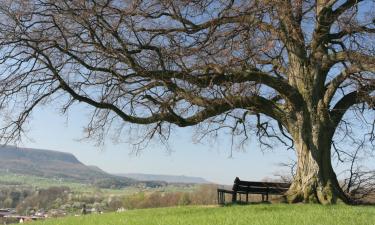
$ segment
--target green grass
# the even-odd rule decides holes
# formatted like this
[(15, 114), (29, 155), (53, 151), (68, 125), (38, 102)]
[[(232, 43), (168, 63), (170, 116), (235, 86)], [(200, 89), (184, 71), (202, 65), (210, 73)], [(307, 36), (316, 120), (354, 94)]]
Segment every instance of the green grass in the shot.
[(236, 206), (228, 207), (188, 207), (166, 208), (136, 210), (119, 213), (111, 213), (99, 215), (89, 215), (77, 217), (72, 217), (56, 219), (49, 219), (31, 224), (48, 225), (119, 225), (123, 224), (130, 225), (225, 225), (375, 225), (375, 206), (355, 206), (338, 205), (332, 206), (310, 205), (295, 205), (277, 204), (273, 205), (261, 204), (259, 205)]
[(47, 178), (39, 177), (31, 175), (27, 175), (8, 173), (2, 173), (4, 174), (0, 174), (0, 186), (30, 186), (42, 188), (47, 188), (53, 186), (66, 186), (72, 189), (73, 190), (86, 190), (88, 186), (87, 184), (82, 184), (77, 182), (67, 181), (59, 179)]

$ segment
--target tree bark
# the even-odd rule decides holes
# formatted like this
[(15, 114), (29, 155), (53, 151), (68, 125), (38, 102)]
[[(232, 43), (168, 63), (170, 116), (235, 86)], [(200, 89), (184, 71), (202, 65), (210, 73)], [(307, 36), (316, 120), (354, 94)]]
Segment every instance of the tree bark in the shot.
[[(286, 194), (288, 202), (293, 203), (301, 202), (308, 203), (335, 204), (339, 199), (346, 203), (350, 202), (342, 190), (336, 176), (331, 163), (331, 137), (332, 132), (325, 126), (319, 126), (319, 124), (315, 124), (306, 127), (306, 118), (305, 120), (295, 124), (295, 131), (293, 135), (297, 156), (297, 169), (296, 174), (290, 188)], [(315, 129), (308, 129), (311, 127), (319, 127), (318, 131)]]

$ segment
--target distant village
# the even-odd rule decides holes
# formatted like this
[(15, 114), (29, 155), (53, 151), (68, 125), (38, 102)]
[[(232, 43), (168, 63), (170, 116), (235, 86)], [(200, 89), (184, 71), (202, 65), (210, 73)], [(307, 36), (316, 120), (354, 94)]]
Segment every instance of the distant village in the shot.
[[(53, 209), (46, 211), (44, 209), (34, 210), (30, 210), (30, 211), (29, 215), (23, 215), (17, 214), (17, 212), (15, 208), (3, 208), (1, 209), (0, 210), (0, 219), (2, 223), (2, 224), (6, 224), (23, 223), (31, 221), (40, 220), (48, 218), (52, 218), (61, 217), (68, 215), (68, 214), (65, 210), (59, 209)], [(103, 212), (98, 210), (95, 208), (86, 208), (85, 205), (82, 209), (81, 214), (75, 214), (75, 216), (79, 216), (87, 214), (96, 214), (103, 213)], [(121, 212), (125, 211), (125, 208), (121, 208), (116, 211)]]

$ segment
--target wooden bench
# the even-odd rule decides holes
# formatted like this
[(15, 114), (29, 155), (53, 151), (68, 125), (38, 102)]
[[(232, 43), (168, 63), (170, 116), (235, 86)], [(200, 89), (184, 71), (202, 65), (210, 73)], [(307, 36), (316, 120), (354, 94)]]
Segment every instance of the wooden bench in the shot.
[(237, 203), (238, 201), (237, 197), (239, 196), (239, 202), (241, 202), (241, 195), (246, 195), (246, 203), (250, 202), (248, 198), (249, 194), (262, 194), (262, 201), (268, 201), (269, 195), (282, 195), (289, 189), (290, 185), (289, 183), (264, 182), (243, 181), (236, 177), (232, 190), (221, 189), (217, 189), (218, 199), (218, 204), (225, 204), (225, 194), (230, 194), (232, 197), (232, 203)]

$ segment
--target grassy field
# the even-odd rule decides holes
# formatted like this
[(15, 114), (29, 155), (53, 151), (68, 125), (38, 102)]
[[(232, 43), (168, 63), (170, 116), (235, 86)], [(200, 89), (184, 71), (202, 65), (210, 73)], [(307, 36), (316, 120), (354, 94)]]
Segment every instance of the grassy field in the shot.
[(14, 186), (18, 185), (19, 186), (23, 185), (24, 186), (32, 186), (42, 188), (47, 188), (53, 186), (66, 186), (72, 189), (73, 190), (86, 190), (88, 187), (88, 185), (70, 181), (65, 181), (57, 179), (50, 178), (46, 178), (29, 175), (25, 175), (9, 173), (2, 173), (4, 174), (0, 174), (0, 186)]
[(226, 207), (187, 207), (134, 210), (121, 213), (111, 213), (99, 215), (90, 215), (75, 217), (55, 219), (50, 219), (30, 224), (39, 225), (93, 225), (119, 225), (123, 224), (132, 225), (249, 225), (332, 225), (375, 225), (375, 206), (349, 206), (341, 205), (331, 206), (309, 205), (295, 205), (277, 204), (273, 205), (261, 204), (259, 205), (238, 206)]
[[(4, 173), (0, 175), (0, 187), (28, 186), (40, 188), (48, 188), (54, 186), (64, 186), (68, 187), (73, 191), (81, 193), (95, 193), (100, 189), (91, 185), (72, 181), (60, 179), (46, 178), (29, 175), (25, 175), (9, 173)], [(145, 189), (132, 186), (124, 188), (118, 189), (105, 189), (101, 188), (100, 190), (102, 193), (114, 195), (128, 195), (140, 192), (140, 191), (149, 192), (159, 191), (160, 192), (190, 192), (196, 190), (200, 185), (187, 186), (185, 187), (181, 186), (169, 185), (164, 187), (152, 188)]]

